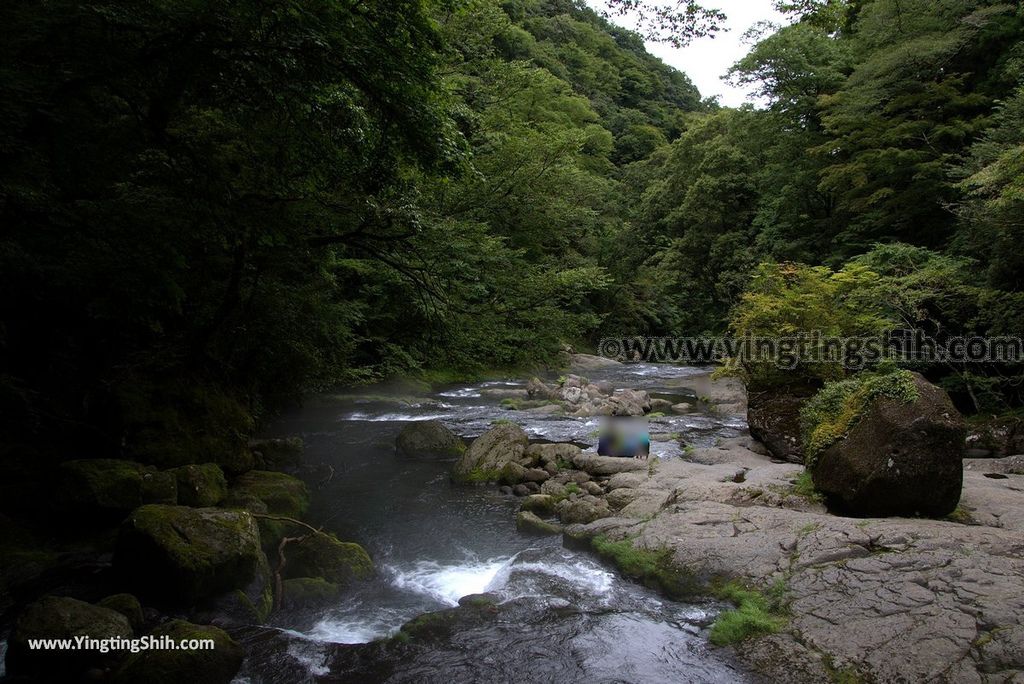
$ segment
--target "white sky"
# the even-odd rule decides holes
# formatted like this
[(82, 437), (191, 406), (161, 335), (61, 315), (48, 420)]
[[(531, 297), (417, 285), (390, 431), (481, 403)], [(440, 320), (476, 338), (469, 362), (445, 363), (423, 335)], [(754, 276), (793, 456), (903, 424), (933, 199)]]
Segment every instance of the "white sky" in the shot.
[[(713, 38), (696, 39), (687, 47), (680, 49), (662, 43), (646, 42), (647, 50), (668, 64), (686, 73), (698, 88), (703, 98), (718, 95), (721, 105), (737, 107), (747, 101), (753, 101), (743, 88), (736, 88), (721, 80), (731, 66), (748, 52), (749, 48), (742, 40), (743, 34), (758, 21), (772, 21), (780, 24), (785, 23), (786, 17), (773, 10), (773, 0), (708, 0), (704, 6), (719, 8), (727, 14), (729, 31), (720, 33)], [(605, 8), (602, 0), (586, 0), (587, 4), (599, 11)], [(627, 28), (636, 29), (635, 25), (631, 25), (628, 17), (611, 19)], [(667, 4), (672, 0), (662, 0), (662, 4)]]

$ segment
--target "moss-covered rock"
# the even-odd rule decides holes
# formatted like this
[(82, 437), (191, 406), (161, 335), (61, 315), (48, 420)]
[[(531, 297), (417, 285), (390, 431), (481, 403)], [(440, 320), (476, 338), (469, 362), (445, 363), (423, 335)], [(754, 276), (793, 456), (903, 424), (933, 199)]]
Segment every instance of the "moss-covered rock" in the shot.
[(193, 648), (148, 650), (128, 656), (111, 678), (118, 684), (177, 684), (181, 682), (192, 684), (229, 684), (238, 672), (244, 657), (244, 650), (227, 633), (217, 627), (196, 625), (182, 620), (173, 620), (154, 629), (152, 636), (158, 638), (165, 637), (179, 643), (186, 640), (194, 640), (198, 644), (202, 640), (212, 640), (214, 647), (210, 649)]
[(287, 545), (286, 549), (287, 561), (285, 568), (285, 578), (318, 577), (343, 587), (353, 581), (361, 580), (372, 576), (374, 569), (373, 563), (366, 551), (359, 544), (339, 541), (334, 535), (327, 533), (309, 534), (303, 541)]
[(66, 597), (45, 597), (25, 608), (16, 621), (9, 640), (6, 662), (8, 675), (52, 682), (79, 680), (88, 669), (105, 665), (113, 659), (113, 654), (103, 654), (96, 650), (30, 650), (28, 641), (38, 639), (68, 639), (83, 636), (99, 639), (119, 637), (128, 639), (134, 635), (128, 619), (118, 611)]
[[(306, 485), (300, 480), (285, 473), (253, 470), (240, 476), (233, 482), (222, 505), (229, 508), (243, 509), (257, 514), (274, 515), (298, 519), (305, 513), (309, 505), (309, 494)], [(268, 549), (276, 546), (278, 542), (288, 532), (288, 522), (263, 518), (257, 518), (263, 542)]]
[(562, 529), (560, 525), (550, 523), (543, 520), (534, 513), (527, 511), (521, 511), (517, 514), (516, 521), (516, 527), (518, 531), (524, 534), (537, 535), (558, 535), (562, 533)]
[(140, 602), (134, 595), (126, 593), (121, 593), (106, 597), (97, 603), (97, 605), (114, 610), (127, 618), (133, 630), (137, 632), (142, 626), (145, 621), (144, 611)]
[(301, 517), (308, 509), (309, 495), (306, 485), (300, 480), (284, 473), (267, 471), (250, 471), (238, 477), (231, 485), (225, 503), (227, 507), (247, 508), (253, 501), (262, 502), (267, 513), (296, 518)]
[(520, 427), (514, 424), (498, 424), (473, 441), (467, 450), (460, 457), (452, 470), (452, 480), (462, 483), (476, 483), (496, 481), (500, 478), (502, 469), (509, 463), (517, 463), (522, 459), (528, 443), (528, 437)]
[(828, 504), (844, 513), (861, 516), (910, 515), (946, 516), (955, 510), (962, 492), (966, 429), (965, 423), (945, 392), (914, 372), (899, 371), (889, 374), (865, 374), (852, 380), (830, 384), (806, 406), (804, 412), (807, 456), (815, 490), (824, 495)]
[(119, 518), (128, 512), (146, 503), (174, 503), (176, 499), (176, 482), (173, 476), (132, 461), (116, 459), (83, 459), (68, 461), (60, 464), (57, 477), (57, 492), (55, 504), (60, 511)]
[(209, 507), (218, 505), (227, 496), (227, 483), (223, 470), (217, 464), (211, 463), (180, 466), (172, 470), (177, 482), (178, 502), (182, 505), (196, 507)]
[(342, 587), (319, 577), (314, 578), (308, 577), (298, 577), (285, 580), (282, 584), (282, 590), (281, 605), (286, 608), (304, 608), (320, 606), (335, 600), (342, 593)]
[(547, 494), (532, 494), (523, 499), (520, 506), (521, 510), (526, 511), (545, 513), (553, 513), (558, 500), (554, 497)]
[(199, 600), (249, 586), (266, 560), (261, 549), (259, 532), (254, 518), (248, 512), (147, 504), (133, 511), (121, 527), (114, 558), (114, 566), (139, 595), (166, 605), (190, 605)]

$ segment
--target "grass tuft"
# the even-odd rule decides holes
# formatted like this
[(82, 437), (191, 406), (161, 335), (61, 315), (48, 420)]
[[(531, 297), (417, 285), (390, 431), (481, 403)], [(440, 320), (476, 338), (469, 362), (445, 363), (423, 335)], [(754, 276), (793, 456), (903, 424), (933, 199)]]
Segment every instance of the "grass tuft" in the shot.
[(731, 582), (717, 588), (714, 593), (720, 598), (732, 602), (736, 607), (720, 614), (712, 625), (709, 640), (714, 644), (720, 646), (733, 644), (755, 636), (775, 633), (784, 627), (786, 623), (784, 600), (785, 596), (785, 584), (781, 581), (777, 581), (764, 593), (746, 587), (736, 582)]

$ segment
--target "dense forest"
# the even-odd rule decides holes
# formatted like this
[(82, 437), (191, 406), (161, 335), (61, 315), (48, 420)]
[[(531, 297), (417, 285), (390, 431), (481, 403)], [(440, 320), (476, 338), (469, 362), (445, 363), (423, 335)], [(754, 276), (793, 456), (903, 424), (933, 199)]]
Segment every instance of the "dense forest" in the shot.
[[(565, 343), (584, 348), (606, 334), (686, 335), (786, 329), (796, 315), (827, 332), (854, 334), (894, 325), (920, 327), (940, 336), (1017, 334), (1024, 328), (1020, 241), (1024, 228), (1024, 9), (996, 0), (819, 0), (779, 4), (793, 19), (786, 27), (763, 27), (730, 76), (764, 98), (765, 107), (723, 108), (644, 50), (642, 39), (574, 0), (135, 2), (4, 4), (0, 107), (0, 293), (0, 417), (9, 454), (46, 444), (54, 456), (116, 454), (166, 466), (204, 460), (203, 453), (233, 448), (262, 417), (313, 389), (398, 375), (442, 376), (551, 362)], [(1004, 411), (1020, 403), (1020, 368), (925, 368), (968, 409)]]

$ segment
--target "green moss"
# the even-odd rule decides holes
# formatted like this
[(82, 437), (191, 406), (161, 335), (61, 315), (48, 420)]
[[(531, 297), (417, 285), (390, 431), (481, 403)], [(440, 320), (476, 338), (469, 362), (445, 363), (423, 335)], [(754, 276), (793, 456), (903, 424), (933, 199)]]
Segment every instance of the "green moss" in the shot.
[(731, 644), (756, 636), (775, 633), (787, 624), (784, 609), (785, 584), (780, 581), (773, 584), (766, 594), (749, 588), (734, 581), (714, 588), (713, 594), (719, 598), (732, 602), (736, 607), (720, 614), (713, 623), (709, 638), (712, 643), (719, 646)]
[(947, 520), (961, 524), (969, 525), (975, 522), (969, 510), (962, 505), (964, 504), (959, 504), (953, 512), (946, 516)]
[(872, 400), (882, 396), (909, 403), (916, 401), (920, 396), (910, 371), (897, 370), (885, 373), (862, 373), (854, 378), (826, 384), (820, 392), (807, 402), (801, 411), (801, 430), (806, 466), (812, 467), (821, 453), (837, 441), (843, 438), (859, 421), (865, 410)]
[(566, 494), (580, 494), (582, 491), (578, 484), (574, 482), (570, 482), (565, 485), (565, 490)]
[(598, 554), (614, 563), (620, 571), (650, 587), (664, 592), (668, 596), (675, 598), (693, 595), (697, 590), (697, 583), (693, 575), (676, 567), (672, 560), (671, 550), (665, 548), (652, 550), (635, 547), (631, 539), (613, 541), (601, 534), (591, 539), (591, 544)]

